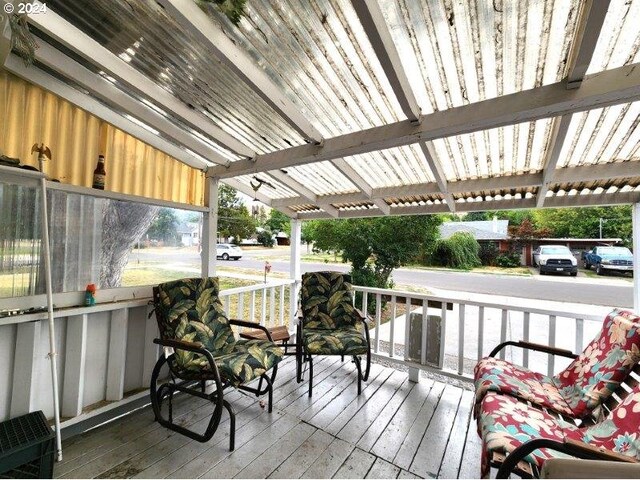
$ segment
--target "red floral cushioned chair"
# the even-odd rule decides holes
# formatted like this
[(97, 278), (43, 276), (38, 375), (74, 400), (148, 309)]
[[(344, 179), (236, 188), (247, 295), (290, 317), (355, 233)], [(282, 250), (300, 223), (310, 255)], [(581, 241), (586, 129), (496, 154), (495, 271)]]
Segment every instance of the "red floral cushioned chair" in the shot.
[(636, 386), (623, 401), (610, 411), (606, 418), (598, 423), (580, 428), (573, 424), (561, 420), (551, 414), (528, 405), (513, 397), (490, 392), (484, 397), (479, 410), (479, 433), (482, 438), (482, 458), (481, 473), (483, 477), (487, 477), (491, 466), (499, 467), (497, 478), (507, 478), (511, 472), (526, 476), (536, 475), (543, 464), (548, 458), (573, 456), (580, 458), (635, 462), (640, 461), (640, 384)]
[[(494, 349), (490, 356), (481, 360), (476, 366), (474, 372), (474, 380), (476, 392), (476, 413), (482, 399), (490, 391), (511, 395), (576, 419), (581, 419), (588, 416), (609, 397), (618, 386), (629, 374), (634, 365), (640, 360), (640, 317), (628, 311), (615, 309), (605, 319), (601, 332), (586, 348), (579, 356), (565, 350), (523, 342), (505, 342)], [(508, 344), (543, 352), (573, 358), (572, 363), (564, 370), (555, 376), (550, 377), (493, 357)]]

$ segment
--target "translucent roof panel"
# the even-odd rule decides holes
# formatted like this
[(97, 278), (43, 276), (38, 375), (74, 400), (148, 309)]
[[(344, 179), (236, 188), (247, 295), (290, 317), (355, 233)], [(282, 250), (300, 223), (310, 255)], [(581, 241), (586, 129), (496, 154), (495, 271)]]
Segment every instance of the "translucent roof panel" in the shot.
[(358, 191), (357, 187), (330, 162), (326, 161), (316, 163), (312, 165), (306, 165), (295, 167), (289, 167), (285, 170), (289, 176), (313, 192), (318, 195), (329, 195), (341, 193), (350, 193)]
[(238, 28), (233, 27), (225, 16), (215, 7), (208, 8), (211, 18), (221, 26), (232, 41), (249, 54), (283, 92), (325, 137), (329, 137), (385, 124), (404, 118), (395, 96), (354, 10), (350, 0), (317, 0), (306, 2), (287, 0), (254, 0), (247, 2), (246, 15)]
[(529, 122), (506, 126), (478, 132), (440, 139), (433, 141), (438, 160), (441, 164), (445, 175), (448, 181), (452, 181), (527, 173), (534, 173), (542, 169), (549, 142), (552, 124), (552, 119), (544, 119), (533, 122)]
[(218, 126), (259, 153), (264, 153), (305, 143), (301, 136), (234, 73), (221, 62), (213, 61), (213, 57), (190, 33), (180, 26), (153, 0), (97, 0), (90, 2), (83, 0), (53, 0), (47, 4), (53, 11), (97, 41), (114, 54), (172, 94), (185, 104), (208, 117)]
[(579, 0), (482, 0), (478, 1), (416, 0), (379, 1), (418, 101), (424, 113), (443, 110), (560, 81), (563, 76), (565, 62), (575, 30)]
[(587, 74), (597, 73), (604, 70), (617, 68), (629, 64), (640, 62), (640, 30), (639, 26), (640, 12), (640, 0), (611, 0), (609, 7)]
[(558, 163), (558, 167), (577, 166), (587, 164), (598, 164), (632, 160), (636, 161), (640, 160), (640, 102), (635, 102), (573, 114), (565, 142)]
[(418, 144), (403, 147), (395, 148), (349, 157), (347, 159), (351, 166), (374, 188), (391, 187), (417, 183), (434, 182), (434, 177)]

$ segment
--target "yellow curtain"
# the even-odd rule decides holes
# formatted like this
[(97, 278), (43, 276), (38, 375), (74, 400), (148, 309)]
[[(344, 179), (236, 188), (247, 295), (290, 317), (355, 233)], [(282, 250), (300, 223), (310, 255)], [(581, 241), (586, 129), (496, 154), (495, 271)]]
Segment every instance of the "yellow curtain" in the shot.
[(204, 196), (204, 173), (182, 163), (75, 106), (69, 102), (2, 69), (0, 73), (0, 153), (20, 159), (21, 163), (38, 167), (37, 156), (30, 153), (33, 143), (45, 143), (52, 151), (53, 161), (45, 163), (45, 171), (48, 176), (58, 179), (63, 183), (91, 187), (92, 176), (99, 154), (105, 154), (106, 190), (150, 198), (203, 206)]

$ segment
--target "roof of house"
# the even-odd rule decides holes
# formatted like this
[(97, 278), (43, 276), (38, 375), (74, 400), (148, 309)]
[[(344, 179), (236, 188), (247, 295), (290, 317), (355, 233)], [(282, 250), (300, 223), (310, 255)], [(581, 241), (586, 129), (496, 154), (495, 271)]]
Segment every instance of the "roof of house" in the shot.
[(476, 240), (505, 240), (509, 238), (508, 231), (508, 220), (498, 220), (496, 221), (477, 221), (455, 222), (446, 222), (439, 226), (441, 238), (446, 239), (450, 238), (454, 234), (460, 232), (467, 232), (472, 234)]

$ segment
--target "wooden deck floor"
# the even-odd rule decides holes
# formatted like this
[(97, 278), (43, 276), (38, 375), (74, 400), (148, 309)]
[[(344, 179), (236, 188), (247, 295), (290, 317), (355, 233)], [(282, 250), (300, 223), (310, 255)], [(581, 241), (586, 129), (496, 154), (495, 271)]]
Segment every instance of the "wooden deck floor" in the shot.
[[(335, 357), (326, 357), (315, 362), (314, 394), (310, 400), (307, 395), (307, 382), (297, 384), (294, 377), (294, 363), (291, 357), (281, 364), (274, 393), (274, 412), (269, 414), (255, 397), (234, 391), (227, 396), (237, 412), (236, 447), (234, 453), (228, 450), (229, 430), (226, 412), (215, 437), (204, 445), (160, 427), (154, 420), (149, 407), (64, 442), (64, 460), (55, 466), (55, 477), (76, 478), (166, 477), (173, 478), (384, 478), (451, 477), (470, 478), (479, 476), (480, 443), (470, 416), (473, 392), (423, 378), (419, 384), (409, 382), (406, 373), (374, 364), (361, 396), (356, 395), (356, 377), (353, 364)], [(199, 399), (177, 399), (173, 414), (185, 424), (203, 424), (212, 408)]]

